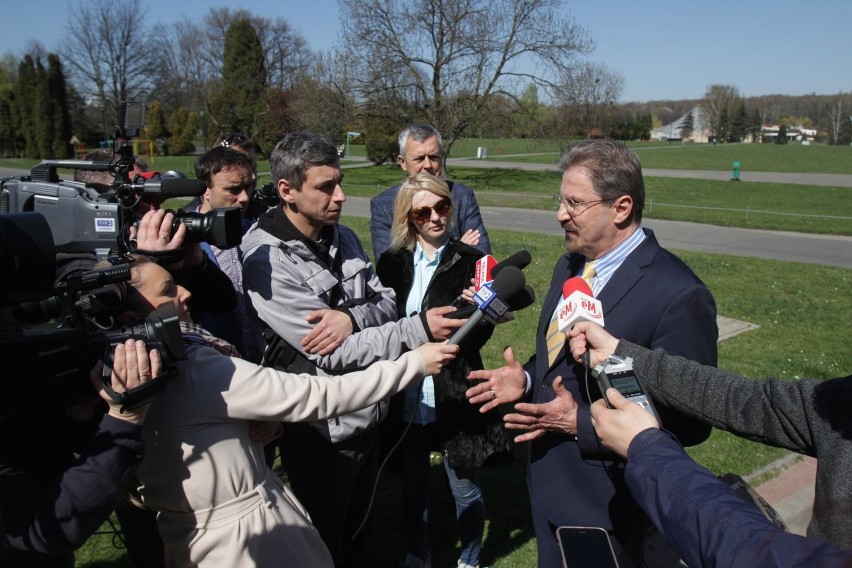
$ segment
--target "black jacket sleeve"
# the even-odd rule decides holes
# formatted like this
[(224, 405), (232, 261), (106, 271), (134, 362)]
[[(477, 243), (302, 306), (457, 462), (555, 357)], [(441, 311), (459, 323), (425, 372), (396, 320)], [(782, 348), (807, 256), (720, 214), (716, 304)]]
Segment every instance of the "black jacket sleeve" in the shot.
[(144, 445), (140, 437), (141, 427), (105, 414), (97, 431), (89, 441), (76, 464), (66, 470), (52, 483), (40, 483), (18, 470), (0, 464), (0, 511), (2, 515), (3, 545), (21, 550), (55, 553), (73, 550), (80, 547), (107, 518), (114, 507), (125, 482), (141, 462)]

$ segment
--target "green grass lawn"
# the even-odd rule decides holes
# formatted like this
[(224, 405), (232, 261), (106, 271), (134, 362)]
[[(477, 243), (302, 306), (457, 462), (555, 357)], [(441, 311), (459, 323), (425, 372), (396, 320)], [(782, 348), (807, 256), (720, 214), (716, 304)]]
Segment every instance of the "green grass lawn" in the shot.
[[(676, 251), (706, 283), (716, 298), (719, 314), (761, 325), (758, 329), (721, 342), (719, 367), (757, 379), (772, 376), (793, 380), (805, 377), (824, 379), (844, 375), (852, 368), (852, 353), (848, 351), (852, 297), (849, 293), (852, 270), (713, 254)], [(489, 518), (483, 554), (483, 564), (501, 568), (536, 566), (536, 553), (525, 483), (523, 448), (518, 447), (514, 464), (484, 470), (483, 475)], [(482, 354), (487, 368), (502, 365), (502, 346), (512, 345), (519, 360), (525, 361), (534, 351), (534, 334), (553, 265), (563, 252), (561, 238), (520, 232), (489, 230), (495, 257), (501, 259), (522, 248), (530, 250), (534, 261), (524, 271), (528, 281), (539, 295), (535, 305), (516, 314), (516, 321), (498, 327)], [(732, 471), (745, 475), (783, 455), (782, 451), (716, 431), (706, 443), (689, 450), (693, 457), (716, 473)], [(399, 517), (399, 490), (397, 474), (387, 473), (381, 478), (375, 507), (376, 515), (371, 559), (376, 566), (393, 566), (405, 553)], [(432, 468), (434, 492), (431, 531), (432, 549), (436, 566), (453, 565), (458, 554), (453, 505), (445, 484), (443, 469), (437, 465)], [(78, 553), (78, 565), (95, 568), (131, 566), (122, 551), (113, 548), (110, 536), (94, 536)], [(369, 219), (345, 216), (342, 222), (355, 229), (369, 250)]]
[[(852, 174), (852, 149), (848, 146), (832, 146), (821, 144), (806, 146), (796, 143), (784, 145), (764, 144), (722, 144), (718, 145), (669, 143), (665, 142), (634, 142), (629, 144), (639, 155), (644, 168), (691, 170), (731, 171), (733, 162), (739, 160), (744, 176), (750, 171), (761, 172), (786, 172), (811, 173)], [(557, 164), (559, 157), (559, 149), (540, 150), (543, 154), (538, 153), (527, 156), (514, 156), (505, 159), (489, 150), (489, 160), (547, 164)], [(453, 151), (453, 157), (475, 156), (477, 154), (457, 154)]]

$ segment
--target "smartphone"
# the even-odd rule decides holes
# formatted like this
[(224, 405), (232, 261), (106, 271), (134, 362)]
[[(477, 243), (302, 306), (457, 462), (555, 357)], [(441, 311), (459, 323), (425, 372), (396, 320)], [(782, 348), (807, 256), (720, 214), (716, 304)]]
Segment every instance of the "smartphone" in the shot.
[(585, 527), (563, 526), (557, 528), (556, 533), (562, 556), (563, 568), (619, 568), (609, 535), (605, 529), (598, 527)]

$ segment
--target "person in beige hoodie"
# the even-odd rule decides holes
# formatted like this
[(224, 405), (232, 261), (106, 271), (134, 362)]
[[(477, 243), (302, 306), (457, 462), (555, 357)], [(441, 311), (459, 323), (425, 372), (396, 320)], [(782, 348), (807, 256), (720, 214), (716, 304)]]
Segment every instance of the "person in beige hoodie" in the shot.
[(150, 405), (143, 433), (146, 455), (137, 473), (144, 503), (155, 511), (169, 562), (177, 566), (260, 566), (284, 563), (299, 567), (332, 566), (331, 556), (304, 509), (290, 491), (265, 463), (262, 444), (250, 440), (250, 421), (299, 422), (328, 418), (366, 407), (436, 373), (454, 357), (459, 347), (430, 342), (391, 361), (380, 361), (361, 371), (330, 377), (289, 374), (253, 364), (233, 356), (232, 346), (190, 323), (186, 303), (191, 294), (175, 284), (169, 272), (140, 256), (131, 263), (131, 280), (122, 315), (129, 320), (142, 317), (166, 301), (175, 303), (187, 347), (187, 360), (177, 363), (178, 376), (169, 382), (164, 394)]

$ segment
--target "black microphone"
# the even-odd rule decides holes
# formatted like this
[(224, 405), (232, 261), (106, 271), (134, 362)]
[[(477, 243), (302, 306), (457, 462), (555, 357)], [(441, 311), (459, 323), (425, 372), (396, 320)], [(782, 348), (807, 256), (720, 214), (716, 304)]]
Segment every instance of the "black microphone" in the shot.
[(131, 183), (122, 185), (121, 190), (127, 191), (135, 193), (140, 193), (144, 196), (161, 196), (166, 198), (200, 196), (204, 194), (207, 188), (204, 181), (197, 179), (169, 178), (145, 180), (140, 183)]
[(530, 253), (526, 250), (522, 249), (511, 255), (495, 265), (491, 271), (492, 278), (496, 278), (499, 273), (505, 268), (511, 266), (517, 267), (519, 269), (523, 269), (531, 263), (532, 258)]
[[(534, 289), (528, 284), (527, 284), (510, 297), (505, 300), (512, 311), (518, 311), (524, 309), (534, 303), (536, 298)], [(447, 315), (445, 317), (453, 319), (467, 319), (479, 309), (477, 305), (473, 304), (466, 304), (466, 305)]]
[(477, 310), (462, 327), (457, 330), (448, 340), (448, 344), (459, 344), (481, 320), (485, 315), (496, 321), (510, 308), (505, 299), (520, 293), (525, 286), (525, 278), (520, 268), (513, 266), (508, 266), (495, 277), (493, 281), (481, 287), (474, 295), (474, 299), (477, 304)]

